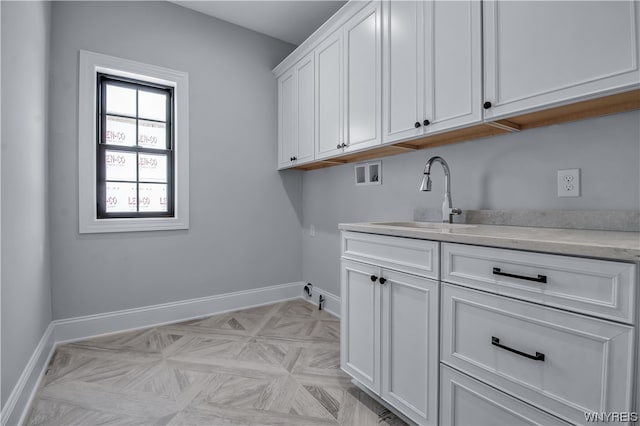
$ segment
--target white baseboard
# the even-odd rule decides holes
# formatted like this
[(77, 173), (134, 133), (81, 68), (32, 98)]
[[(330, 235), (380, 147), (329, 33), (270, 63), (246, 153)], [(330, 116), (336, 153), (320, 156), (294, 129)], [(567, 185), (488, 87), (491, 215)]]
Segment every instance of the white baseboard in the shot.
[[(317, 306), (319, 301), (319, 295), (322, 295), (325, 299), (325, 301), (323, 309), (329, 313), (339, 318), (340, 318), (341, 306), (341, 298), (327, 291), (317, 287), (313, 285), (312, 290), (312, 296), (308, 297), (303, 290), (302, 297), (303, 299)], [(302, 283), (301, 287), (303, 288), (305, 283)]]
[(27, 411), (43, 377), (56, 346), (63, 343), (80, 340), (105, 334), (129, 331), (198, 318), (287, 300), (300, 298), (304, 282), (298, 282), (284, 284), (206, 297), (125, 310), (94, 315), (51, 321), (1, 412), (1, 425), (21, 425), (25, 419)]
[(105, 334), (128, 331), (198, 318), (282, 301), (284, 300), (298, 298), (304, 283), (299, 282), (285, 284), (200, 298), (100, 314), (52, 321), (55, 325), (55, 338), (56, 344), (80, 340)]
[(40, 340), (22, 373), (7, 400), (1, 412), (0, 421), (2, 425), (15, 425), (22, 424), (24, 417), (36, 390), (39, 386), (41, 379), (44, 375), (55, 346), (54, 335), (54, 324), (50, 323)]

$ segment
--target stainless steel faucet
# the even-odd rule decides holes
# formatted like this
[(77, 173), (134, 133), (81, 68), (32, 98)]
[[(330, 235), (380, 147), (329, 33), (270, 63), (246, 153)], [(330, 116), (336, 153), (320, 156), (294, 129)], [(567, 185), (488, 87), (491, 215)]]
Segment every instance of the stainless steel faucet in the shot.
[(434, 162), (437, 162), (441, 164), (444, 170), (445, 178), (445, 189), (444, 200), (442, 206), (442, 223), (452, 223), (453, 215), (458, 215), (462, 213), (461, 209), (456, 208), (452, 208), (450, 184), (450, 170), (445, 160), (438, 156), (432, 157), (425, 163), (424, 174), (420, 188), (420, 191), (431, 191), (432, 182), (430, 177), (431, 167)]

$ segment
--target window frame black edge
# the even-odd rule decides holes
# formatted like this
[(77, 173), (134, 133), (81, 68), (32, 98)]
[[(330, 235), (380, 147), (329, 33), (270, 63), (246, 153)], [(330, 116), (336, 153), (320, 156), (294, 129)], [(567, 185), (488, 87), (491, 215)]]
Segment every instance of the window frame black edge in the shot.
[[(96, 106), (96, 133), (95, 138), (96, 148), (96, 219), (129, 218), (133, 219), (140, 218), (175, 218), (175, 189), (176, 185), (175, 162), (175, 100), (174, 87), (119, 76), (106, 73), (98, 72), (96, 80), (96, 91), (97, 95)], [(138, 153), (162, 154), (167, 156), (167, 175), (166, 179), (167, 191), (167, 212), (106, 212), (106, 169), (105, 156), (106, 150), (118, 150), (132, 152)], [(136, 143), (133, 147), (108, 144), (103, 140), (104, 132), (106, 128), (106, 83), (127, 87), (149, 91), (167, 94), (167, 104), (165, 122), (166, 134), (165, 149), (146, 148), (138, 146), (137, 129), (140, 118), (137, 109), (135, 117), (128, 117), (136, 120)], [(141, 182), (139, 177), (135, 183), (137, 189), (141, 183), (154, 183), (163, 184), (163, 182)], [(139, 206), (140, 200), (138, 195), (135, 199)], [(136, 171), (138, 165), (136, 160)]]

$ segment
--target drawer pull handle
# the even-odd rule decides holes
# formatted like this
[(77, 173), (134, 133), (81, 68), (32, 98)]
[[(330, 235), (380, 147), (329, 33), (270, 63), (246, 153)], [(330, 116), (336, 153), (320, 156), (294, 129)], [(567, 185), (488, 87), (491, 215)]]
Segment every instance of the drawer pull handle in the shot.
[(522, 356), (533, 360), (540, 361), (545, 361), (545, 355), (537, 351), (535, 355), (531, 355), (509, 347), (504, 345), (500, 344), (500, 339), (492, 335), (491, 341), (492, 345), (499, 347), (506, 350)]
[(371, 275), (370, 278), (372, 282), (374, 282), (378, 280), (378, 277), (374, 275)]
[(531, 281), (542, 283), (547, 283), (547, 276), (545, 275), (538, 275), (537, 278), (524, 276), (513, 274), (503, 272), (502, 273), (500, 268), (493, 267), (493, 274), (496, 275), (504, 276), (514, 278)]

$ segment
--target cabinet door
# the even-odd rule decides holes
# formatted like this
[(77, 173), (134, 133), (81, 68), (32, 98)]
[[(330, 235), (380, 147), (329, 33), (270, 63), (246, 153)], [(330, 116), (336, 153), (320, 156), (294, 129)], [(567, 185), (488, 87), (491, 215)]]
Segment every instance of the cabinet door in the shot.
[(312, 53), (308, 55), (296, 65), (297, 83), (297, 158), (296, 163), (306, 162), (314, 159), (315, 125), (315, 76), (314, 55)]
[(297, 134), (296, 75), (295, 70), (292, 69), (281, 76), (278, 80), (278, 167), (281, 168), (287, 167), (292, 165), (292, 157), (296, 155), (296, 132)]
[(342, 260), (341, 293), (341, 365), (342, 369), (364, 385), (376, 393), (380, 393), (380, 286), (377, 281), (372, 281), (371, 277), (380, 277), (380, 268), (355, 262)]
[(416, 127), (416, 122), (422, 122), (424, 114), (424, 80), (421, 76), (423, 71), (424, 62), (422, 58), (423, 47), (422, 36), (422, 11), (424, 7), (424, 2), (418, 1), (407, 1), (385, 0), (383, 6), (383, 112), (383, 139), (384, 143), (420, 136), (423, 132), (423, 127)]
[(635, 1), (557, 1), (553, 2), (492, 0), (483, 2), (485, 69), (485, 99), (494, 105), (485, 112), (485, 118), (494, 118), (555, 105), (623, 90), (632, 86), (638, 86), (640, 75), (638, 64), (640, 54), (638, 29), (640, 4)]
[(316, 159), (323, 158), (342, 153), (342, 148), (336, 147), (344, 142), (342, 116), (343, 109), (342, 86), (342, 43), (341, 32), (338, 31), (322, 42), (315, 50), (316, 74)]
[(440, 417), (442, 425), (461, 426), (495, 426), (508, 425), (512, 426), (551, 425), (569, 425), (561, 420), (461, 373), (443, 364), (441, 368), (440, 380), (441, 384), (441, 413)]
[(437, 421), (438, 383), (438, 302), (438, 283), (431, 280), (384, 269), (381, 274), (387, 282), (380, 285), (382, 291), (382, 397), (418, 424), (436, 425)]
[(345, 79), (345, 134), (346, 152), (380, 144), (381, 140), (380, 128), (381, 120), (381, 10), (379, 1), (374, 1), (353, 17), (344, 25), (345, 67), (344, 71)]
[(424, 85), (425, 89), (424, 106), (424, 116), (420, 119), (429, 121), (424, 131), (428, 133), (437, 132), (478, 123), (482, 120), (482, 57), (481, 2), (474, 0), (462, 1), (432, 1), (424, 2)]

